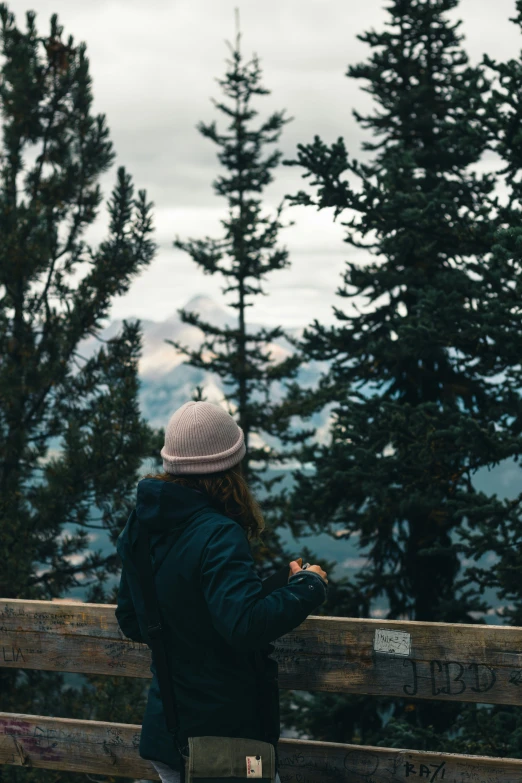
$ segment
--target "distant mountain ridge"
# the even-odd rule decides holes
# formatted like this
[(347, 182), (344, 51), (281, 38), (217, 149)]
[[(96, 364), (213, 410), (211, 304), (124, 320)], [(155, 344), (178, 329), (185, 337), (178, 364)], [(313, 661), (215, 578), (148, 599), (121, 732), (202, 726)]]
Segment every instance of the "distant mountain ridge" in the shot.
[[(138, 365), (141, 386), (139, 396), (140, 408), (145, 419), (154, 427), (165, 426), (173, 412), (185, 402), (191, 399), (197, 385), (202, 385), (204, 395), (208, 401), (223, 404), (225, 388), (221, 378), (216, 374), (183, 364), (184, 358), (166, 339), (178, 341), (191, 349), (198, 349), (205, 336), (199, 328), (183, 323), (177, 311), (162, 321), (140, 319), (143, 338), (142, 343), (142, 353)], [(183, 310), (196, 312), (203, 320), (221, 328), (226, 326), (233, 327), (237, 324), (237, 316), (235, 312), (220, 305), (208, 296), (198, 295), (193, 297), (184, 305)], [(328, 367), (328, 362), (312, 362), (303, 364), (296, 379), (303, 388), (315, 386)], [(329, 407), (302, 423), (304, 427), (317, 427), (316, 439), (321, 442), (327, 437), (329, 418)], [(284, 337), (274, 340), (268, 347), (273, 362), (278, 363), (294, 352), (294, 347)], [(100, 341), (91, 335), (79, 344), (78, 351), (87, 359), (100, 348)], [(121, 332), (123, 319), (115, 319), (97, 333), (106, 340)], [(273, 382), (273, 400), (278, 401), (284, 397), (284, 384)], [(291, 337), (301, 337), (305, 327), (298, 327), (284, 330)], [(260, 327), (273, 328), (266, 324), (252, 322), (247, 327), (247, 332), (256, 332)], [(265, 443), (276, 448), (280, 445), (277, 440), (267, 437)], [(259, 439), (253, 437), (252, 444), (257, 447), (264, 443)], [(137, 320), (128, 316), (127, 321)]]

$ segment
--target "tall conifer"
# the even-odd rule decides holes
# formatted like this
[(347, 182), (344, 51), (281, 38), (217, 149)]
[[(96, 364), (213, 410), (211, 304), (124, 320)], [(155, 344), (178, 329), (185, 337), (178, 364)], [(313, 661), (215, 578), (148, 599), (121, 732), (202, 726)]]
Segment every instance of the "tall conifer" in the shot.
[[(113, 297), (126, 292), (135, 274), (150, 262), (156, 249), (151, 239), (151, 208), (142, 189), (134, 199), (130, 175), (121, 166), (109, 205), (110, 221), (108, 238), (94, 251), (80, 237), (95, 219), (101, 198), (98, 176), (109, 168), (114, 158), (104, 115), (91, 116), (92, 92), (85, 43), (74, 47), (72, 35), (65, 44), (56, 14), (52, 14), (49, 37), (37, 36), (34, 11), (26, 12), (27, 32), (17, 29), (13, 13), (0, 3), (1, 36), (0, 101), (2, 116), (2, 158), (0, 172), (0, 553), (0, 598), (49, 599), (65, 597), (75, 586), (86, 588), (85, 601), (115, 604), (117, 594), (103, 585), (110, 575), (118, 576), (121, 564), (114, 548), (108, 556), (96, 549), (85, 556), (93, 531), (103, 530), (114, 545), (135, 501), (135, 487), (143, 460), (160, 448), (161, 434), (153, 432), (139, 414), (137, 364), (141, 348), (140, 324), (125, 322), (121, 333), (105, 343), (88, 361), (78, 353), (78, 343), (99, 329)], [(0, 668), (1, 710), (9, 712), (139, 723), (145, 705), (143, 680), (86, 676), (87, 685), (63, 692), (63, 673)], [(6, 765), (0, 768), (1, 781), (82, 780), (84, 775)], [(70, 279), (81, 263), (89, 265), (80, 282)], [(38, 154), (32, 166), (23, 160), (36, 144)], [(73, 526), (72, 534), (66, 535), (65, 525)]]
[[(229, 174), (219, 176), (213, 184), (215, 192), (228, 200), (229, 219), (220, 221), (225, 229), (225, 238), (182, 241), (177, 237), (174, 246), (187, 252), (206, 274), (221, 274), (227, 282), (222, 294), (233, 294), (233, 299), (225, 304), (237, 310), (237, 326), (222, 328), (204, 320), (195, 312), (179, 311), (182, 321), (200, 328), (206, 337), (197, 350), (192, 350), (177, 341), (166, 340), (186, 356), (186, 363), (217, 374), (226, 386), (225, 398), (233, 415), (244, 432), (247, 453), (243, 462), (245, 476), (251, 486), (269, 492), (282, 476), (263, 479), (262, 474), (277, 462), (284, 463), (291, 452), (283, 454), (274, 447), (254, 445), (252, 436), (279, 436), (288, 429), (287, 424), (279, 415), (279, 407), (272, 395), (273, 384), (295, 377), (301, 359), (297, 352), (276, 363), (271, 354), (268, 344), (286, 335), (282, 327), (251, 329), (248, 323), (248, 308), (253, 306), (252, 297), (266, 294), (261, 285), (268, 273), (289, 267), (288, 251), (276, 247), (282, 203), (273, 219), (261, 216), (261, 200), (250, 194), (260, 193), (273, 179), (271, 171), (278, 163), (282, 153), (276, 150), (265, 159), (261, 157), (265, 146), (278, 141), (283, 125), (291, 120), (284, 118), (284, 111), (274, 113), (256, 129), (248, 124), (258, 113), (251, 105), (252, 96), (271, 94), (260, 83), (261, 74), (257, 56), (245, 64), (240, 51), (240, 34), (238, 29), (235, 50), (227, 43), (232, 53), (225, 79), (217, 80), (232, 105), (211, 100), (230, 121), (227, 134), (218, 132), (215, 121), (208, 125), (201, 122), (197, 126), (200, 133), (220, 147), (218, 158)], [(268, 493), (263, 503), (265, 512), (278, 507), (280, 500)], [(262, 464), (263, 468), (252, 466), (254, 462)]]
[[(503, 312), (514, 306), (507, 265), (502, 286), (491, 252), (500, 223), (494, 191), (496, 176), (472, 171), (490, 144), (485, 94), (490, 86), (482, 67), (470, 67), (456, 31), (460, 23), (450, 24), (446, 14), (457, 6), (457, 0), (391, 0), (386, 33), (373, 31), (357, 37), (374, 49), (368, 62), (349, 67), (347, 76), (368, 81), (364, 89), (374, 97), (379, 109), (366, 118), (353, 111), (356, 120), (381, 138), (375, 143), (364, 142), (363, 149), (376, 152), (372, 162), (362, 164), (348, 156), (342, 137), (329, 147), (317, 136), (312, 144), (298, 146), (297, 160), (283, 162), (304, 167), (319, 191), (316, 202), (303, 190), (289, 199), (295, 204), (335, 207), (335, 220), (345, 209), (352, 213), (345, 242), (376, 257), (363, 265), (349, 262), (338, 295), (347, 302), (357, 296), (360, 304), (350, 312), (334, 307), (337, 323), (330, 328), (315, 322), (306, 330), (301, 348), (308, 359), (331, 359), (331, 370), (312, 394), (294, 384), (287, 399), (289, 410), (306, 414), (330, 401), (335, 403), (330, 443), (303, 447), (301, 461), (314, 464), (314, 475), (297, 472), (290, 513), (308, 521), (315, 532), (332, 532), (337, 523), (347, 530), (346, 537), (360, 532), (359, 543), (369, 562), (355, 580), (360, 615), (367, 614), (378, 596), (388, 599), (388, 618), (468, 623), (489, 607), (470, 585), (459, 584), (459, 538), (469, 512), (486, 519), (495, 500), (474, 490), (471, 479), (476, 470), (513, 454), (520, 445), (502, 429), (502, 399), (509, 389), (490, 383), (494, 374), (513, 366), (514, 356), (509, 340), (489, 342), (503, 330)], [(384, 729), (368, 699), (335, 699), (319, 694), (306, 709), (306, 716), (296, 711), (296, 724), (321, 739), (381, 743), (408, 735), (408, 747), (439, 747), (438, 735), (450, 728), (462, 708), (458, 703), (391, 701), (395, 719)], [(405, 734), (396, 725), (402, 717)]]

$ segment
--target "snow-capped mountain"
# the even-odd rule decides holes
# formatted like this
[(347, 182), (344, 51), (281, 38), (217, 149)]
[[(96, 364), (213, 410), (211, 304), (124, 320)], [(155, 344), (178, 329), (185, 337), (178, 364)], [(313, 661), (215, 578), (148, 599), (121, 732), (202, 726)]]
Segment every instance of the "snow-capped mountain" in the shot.
[[(166, 426), (170, 416), (179, 406), (192, 398), (197, 385), (201, 385), (208, 401), (223, 404), (225, 387), (219, 375), (192, 367), (184, 363), (184, 357), (165, 340), (174, 340), (191, 349), (198, 349), (205, 336), (199, 328), (181, 322), (180, 314), (176, 311), (161, 322), (140, 318), (142, 334), (142, 354), (138, 364), (141, 384), (140, 395), (140, 406), (143, 415), (153, 427)], [(237, 324), (237, 313), (232, 309), (226, 309), (207, 296), (195, 296), (184, 305), (183, 310), (195, 312), (201, 320), (222, 328), (226, 326), (233, 327)], [(301, 366), (297, 380), (304, 387), (314, 387), (327, 368), (327, 362), (310, 362)], [(266, 346), (274, 363), (278, 363), (294, 352), (294, 347), (283, 336)], [(301, 423), (303, 427), (317, 427), (317, 439), (323, 441), (327, 434), (329, 414), (326, 410)], [(87, 358), (99, 349), (101, 342), (94, 337), (89, 337), (78, 345), (79, 354)], [(123, 320), (115, 319), (99, 332), (100, 338), (109, 339), (121, 332)], [(284, 385), (274, 382), (272, 389), (273, 400), (277, 401), (284, 396)], [(302, 336), (303, 328), (286, 329), (288, 336), (297, 337)], [(267, 324), (253, 323), (246, 329), (250, 332), (256, 331)], [(278, 443), (267, 438), (266, 444), (277, 447)], [(257, 447), (263, 444), (253, 438), (252, 445)]]

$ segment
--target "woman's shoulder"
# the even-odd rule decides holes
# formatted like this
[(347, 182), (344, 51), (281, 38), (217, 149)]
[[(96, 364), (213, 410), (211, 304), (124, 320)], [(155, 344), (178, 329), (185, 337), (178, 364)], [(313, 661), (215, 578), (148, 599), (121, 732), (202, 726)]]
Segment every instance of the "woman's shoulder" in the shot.
[(205, 513), (206, 518), (202, 521), (201, 528), (209, 537), (216, 537), (220, 535), (224, 536), (228, 534), (235, 535), (237, 530), (241, 531), (246, 537), (248, 533), (240, 523), (217, 509), (209, 508)]

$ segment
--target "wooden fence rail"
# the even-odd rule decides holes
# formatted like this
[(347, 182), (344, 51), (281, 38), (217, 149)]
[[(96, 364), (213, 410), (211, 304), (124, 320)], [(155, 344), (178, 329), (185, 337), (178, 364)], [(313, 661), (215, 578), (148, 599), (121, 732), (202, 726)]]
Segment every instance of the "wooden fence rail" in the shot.
[[(522, 705), (522, 627), (471, 625), (310, 616), (295, 630), (278, 639), (272, 657), (279, 662), (279, 686), (289, 689), (515, 705)], [(17, 599), (0, 599), (0, 665), (6, 667), (150, 678), (150, 651), (147, 645), (131, 641), (123, 635), (116, 621), (114, 605), (61, 601), (29, 601)], [(425, 752), (281, 738), (279, 745), (281, 783), (321, 783), (329, 781), (352, 783), (399, 783), (425, 780), (449, 783), (522, 783), (522, 760)], [(159, 780), (152, 765), (138, 756), (140, 726), (19, 714), (0, 713), (0, 763)]]

